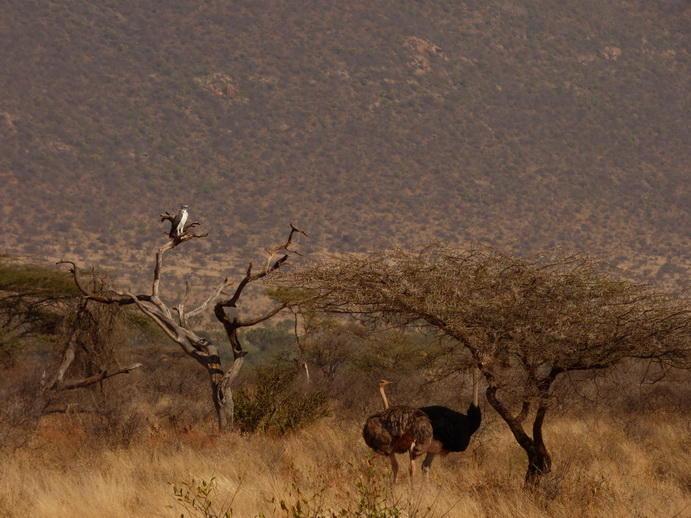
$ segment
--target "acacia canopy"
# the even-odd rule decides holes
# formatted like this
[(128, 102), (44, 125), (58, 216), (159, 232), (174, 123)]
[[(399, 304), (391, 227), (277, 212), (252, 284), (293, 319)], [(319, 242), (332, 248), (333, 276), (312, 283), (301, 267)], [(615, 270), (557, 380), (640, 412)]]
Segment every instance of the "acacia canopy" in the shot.
[(413, 252), (399, 249), (362, 255), (346, 255), (311, 264), (292, 273), (289, 283), (314, 291), (321, 309), (351, 313), (366, 318), (383, 318), (396, 323), (431, 326), (460, 342), (474, 354), (496, 359), (509, 355), (528, 365), (544, 365), (564, 371), (607, 367), (626, 357), (657, 359), (678, 367), (689, 367), (691, 313), (687, 300), (654, 291), (648, 286), (625, 279), (601, 262), (582, 252), (566, 255), (558, 251), (522, 259), (490, 247), (476, 246), (467, 250), (434, 245)]

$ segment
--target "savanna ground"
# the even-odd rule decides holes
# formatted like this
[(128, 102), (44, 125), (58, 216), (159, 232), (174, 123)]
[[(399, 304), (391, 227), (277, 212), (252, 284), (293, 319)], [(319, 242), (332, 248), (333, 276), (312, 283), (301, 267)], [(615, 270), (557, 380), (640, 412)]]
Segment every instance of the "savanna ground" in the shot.
[[(483, 424), (467, 451), (435, 459), (429, 482), (423, 483), (420, 473), (411, 484), (407, 476), (392, 486), (387, 459), (371, 456), (360, 435), (365, 416), (380, 409), (375, 378), (342, 371), (330, 384), (315, 375), (312, 383), (327, 392), (330, 415), (289, 433), (217, 433), (203, 372), (184, 358), (171, 357), (137, 372), (105, 381), (103, 386), (68, 395), (53, 406), (64, 411), (31, 420), (32, 400), (36, 393), (34, 375), (14, 368), (6, 370), (2, 380), (3, 413), (0, 432), (3, 443), (0, 452), (0, 517), (175, 517), (184, 516), (309, 517), (355, 516), (366, 517), (691, 517), (691, 388), (688, 372), (676, 372), (656, 384), (640, 384), (639, 370), (621, 371), (582, 386), (578, 394), (564, 383), (545, 428), (555, 467), (536, 493), (522, 490), (526, 459), (504, 424), (482, 398)], [(395, 404), (446, 404), (465, 412), (471, 395), (468, 379), (459, 378), (429, 385), (414, 379), (398, 377), (390, 395)], [(241, 383), (253, 383), (249, 372)], [(406, 458), (399, 457), (405, 474)]]

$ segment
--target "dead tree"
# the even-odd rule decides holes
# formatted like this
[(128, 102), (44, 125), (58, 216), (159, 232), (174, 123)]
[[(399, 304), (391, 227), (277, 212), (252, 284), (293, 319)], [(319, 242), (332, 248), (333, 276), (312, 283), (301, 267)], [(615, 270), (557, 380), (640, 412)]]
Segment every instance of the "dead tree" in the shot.
[[(213, 403), (216, 411), (219, 428), (225, 430), (232, 427), (234, 409), (231, 386), (239, 372), (247, 352), (243, 350), (237, 333), (240, 328), (252, 326), (269, 319), (295, 302), (281, 303), (268, 312), (258, 317), (244, 320), (226, 314), (225, 308), (235, 308), (245, 288), (251, 283), (263, 278), (286, 262), (293, 251), (289, 249), (295, 233), (307, 234), (291, 224), (291, 229), (286, 242), (267, 251), (267, 259), (261, 270), (255, 273), (251, 262), (244, 276), (237, 285), (231, 297), (226, 299), (220, 298), (234, 282), (230, 277), (224, 278), (198, 307), (189, 310), (185, 309), (191, 293), (188, 286), (183, 301), (171, 308), (160, 299), (160, 284), (162, 279), (163, 257), (166, 252), (189, 240), (203, 238), (209, 234), (196, 234), (190, 230), (199, 222), (187, 223), (181, 235), (175, 236), (157, 250), (151, 294), (139, 294), (111, 289), (108, 295), (91, 292), (83, 283), (77, 266), (72, 261), (62, 261), (58, 264), (70, 264), (75, 283), (85, 299), (105, 304), (129, 305), (134, 304), (144, 314), (159, 326), (167, 336), (181, 347), (186, 354), (193, 358), (208, 371), (211, 384)], [(202, 313), (212, 304), (217, 318), (224, 326), (233, 354), (233, 364), (227, 369), (222, 368), (219, 347), (194, 332), (188, 324), (193, 317)], [(167, 213), (161, 216), (161, 221), (172, 220), (173, 216)], [(283, 251), (280, 258), (275, 256)]]

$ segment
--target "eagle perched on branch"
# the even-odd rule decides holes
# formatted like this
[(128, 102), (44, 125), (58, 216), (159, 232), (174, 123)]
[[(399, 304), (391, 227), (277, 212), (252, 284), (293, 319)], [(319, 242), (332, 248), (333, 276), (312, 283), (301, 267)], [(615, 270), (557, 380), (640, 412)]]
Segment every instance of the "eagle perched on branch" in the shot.
[(169, 235), (170, 238), (175, 238), (180, 237), (183, 233), (188, 218), (187, 205), (182, 203), (180, 210), (172, 220), (171, 229)]

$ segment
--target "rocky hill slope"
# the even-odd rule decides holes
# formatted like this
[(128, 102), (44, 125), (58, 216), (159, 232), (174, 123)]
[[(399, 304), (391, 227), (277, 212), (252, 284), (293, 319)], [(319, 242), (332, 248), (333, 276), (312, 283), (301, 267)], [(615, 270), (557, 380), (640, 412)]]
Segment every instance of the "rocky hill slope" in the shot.
[(302, 253), (360, 250), (439, 239), (457, 244), (476, 239), (528, 252), (558, 245), (591, 249), (665, 287), (687, 287), (691, 267), (689, 33), (691, 10), (684, 1), (617, 0), (602, 2), (399, 0), (295, 3), (267, 0), (48, 2), (29, 0), (5, 4), (0, 22), (0, 199), (4, 221), (2, 251), (29, 255), (37, 262), (68, 258), (109, 268), (115, 277), (134, 283), (149, 274), (152, 251), (166, 239), (158, 215), (186, 203), (209, 237), (191, 244), (170, 265), (211, 278), (239, 267), (284, 239), (291, 221), (310, 234), (301, 244)]

